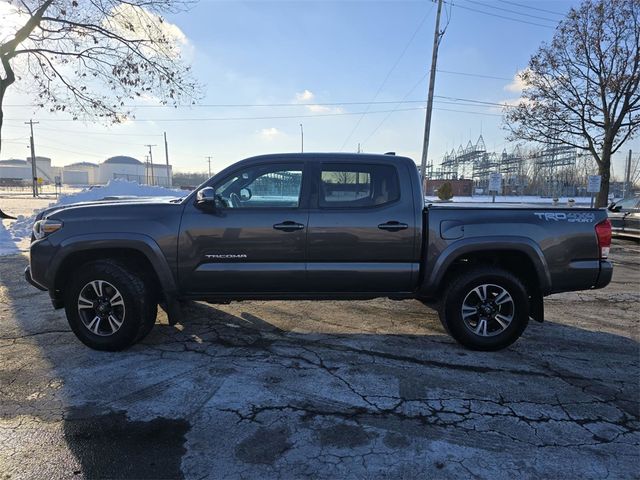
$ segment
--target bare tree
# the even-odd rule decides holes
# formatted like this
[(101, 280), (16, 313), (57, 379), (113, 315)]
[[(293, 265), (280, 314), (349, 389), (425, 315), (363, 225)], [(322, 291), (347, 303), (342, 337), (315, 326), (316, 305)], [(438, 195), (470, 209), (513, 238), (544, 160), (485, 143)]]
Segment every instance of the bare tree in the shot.
[(637, 134), (640, 124), (640, 95), (639, 91), (640, 73), (640, 28), (639, 19), (640, 3), (636, 0), (586, 0), (579, 8), (571, 10), (558, 27), (550, 44), (543, 44), (530, 60), (527, 68), (519, 76), (525, 86), (520, 102), (513, 108), (505, 108), (505, 124), (511, 132), (510, 139), (569, 145), (590, 152), (597, 164), (602, 180), (601, 190), (597, 197), (596, 207), (606, 206), (608, 196), (612, 155), (628, 140)]
[(192, 103), (198, 95), (199, 87), (192, 78), (189, 67), (184, 65), (181, 58), (184, 35), (174, 26), (166, 23), (162, 15), (184, 10), (191, 4), (190, 0), (11, 0), (12, 11), (0, 20), (6, 25), (15, 25), (13, 31), (0, 40), (0, 130), (3, 122), (3, 102), (7, 89), (15, 82), (35, 98), (35, 106), (55, 111), (66, 111), (75, 119), (99, 119), (108, 123), (120, 123), (132, 114), (125, 106), (125, 101), (142, 97), (156, 99), (159, 103), (175, 105), (187, 101)]

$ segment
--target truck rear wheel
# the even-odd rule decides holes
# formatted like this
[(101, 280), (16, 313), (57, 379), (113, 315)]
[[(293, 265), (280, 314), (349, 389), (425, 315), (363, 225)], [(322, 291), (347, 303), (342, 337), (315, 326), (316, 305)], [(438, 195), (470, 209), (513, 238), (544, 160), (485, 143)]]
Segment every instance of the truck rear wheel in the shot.
[(100, 260), (82, 265), (74, 274), (72, 279), (65, 289), (65, 310), (70, 327), (76, 335), (85, 345), (97, 350), (116, 351), (125, 349), (143, 338), (151, 330), (157, 315), (157, 307), (143, 280), (120, 263), (112, 260)]
[(522, 335), (528, 323), (529, 313), (528, 295), (524, 284), (513, 274), (501, 268), (490, 266), (478, 266), (449, 279), (450, 286), (446, 290), (439, 314), (444, 327), (456, 341), (468, 348), (476, 350), (493, 351), (502, 349), (512, 344)]

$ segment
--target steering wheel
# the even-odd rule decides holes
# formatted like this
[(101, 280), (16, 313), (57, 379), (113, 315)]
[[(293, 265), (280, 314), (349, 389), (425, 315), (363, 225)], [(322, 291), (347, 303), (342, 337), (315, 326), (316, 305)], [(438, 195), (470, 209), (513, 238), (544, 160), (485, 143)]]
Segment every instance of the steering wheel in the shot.
[(239, 208), (241, 205), (239, 196), (235, 193), (230, 193), (229, 199), (230, 201), (230, 206), (233, 208)]

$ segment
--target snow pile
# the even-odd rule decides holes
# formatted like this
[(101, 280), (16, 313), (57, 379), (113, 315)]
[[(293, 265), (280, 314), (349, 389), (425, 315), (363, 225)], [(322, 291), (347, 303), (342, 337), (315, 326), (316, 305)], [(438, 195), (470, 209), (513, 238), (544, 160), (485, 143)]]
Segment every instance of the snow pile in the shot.
[(9, 255), (17, 253), (19, 251), (10, 234), (5, 228), (4, 224), (0, 220), (0, 255)]
[[(105, 198), (122, 197), (180, 197), (185, 195), (184, 191), (156, 186), (142, 185), (135, 182), (118, 179), (112, 179), (104, 186), (98, 186), (86, 189), (76, 193), (67, 195), (61, 195), (56, 202), (51, 203), (48, 208), (59, 205), (67, 205), (75, 203), (104, 200)], [(19, 215), (16, 220), (8, 229), (14, 242), (20, 242), (31, 235), (31, 231), (36, 215), (42, 210), (36, 210), (32, 216)]]

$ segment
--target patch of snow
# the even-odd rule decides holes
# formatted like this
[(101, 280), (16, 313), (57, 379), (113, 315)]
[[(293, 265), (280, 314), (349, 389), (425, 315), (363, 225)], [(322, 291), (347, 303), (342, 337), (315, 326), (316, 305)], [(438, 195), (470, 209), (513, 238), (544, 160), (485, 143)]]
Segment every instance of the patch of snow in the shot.
[[(97, 186), (85, 189), (76, 193), (60, 196), (57, 201), (49, 204), (46, 208), (83, 202), (96, 201), (116, 197), (182, 197), (188, 192), (157, 186), (141, 185), (136, 182), (119, 179), (112, 179), (104, 186)], [(18, 215), (16, 220), (9, 226), (8, 230), (3, 229), (0, 233), (0, 256), (3, 252), (3, 239), (13, 244), (14, 249), (11, 253), (15, 253), (18, 249), (17, 244), (25, 244), (26, 239), (30, 238), (32, 227), (38, 213), (43, 210), (42, 208), (34, 211), (32, 215)]]
[(15, 254), (20, 252), (17, 246), (14, 242), (11, 236), (5, 227), (2, 221), (0, 221), (0, 256), (5, 255), (10, 255)]

